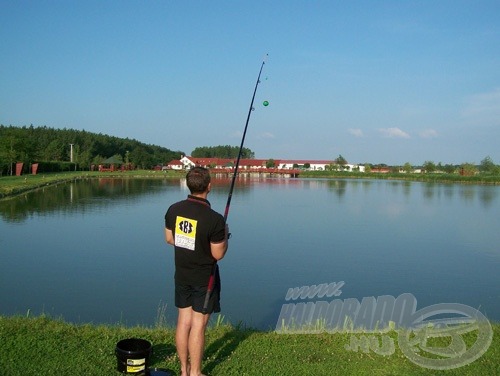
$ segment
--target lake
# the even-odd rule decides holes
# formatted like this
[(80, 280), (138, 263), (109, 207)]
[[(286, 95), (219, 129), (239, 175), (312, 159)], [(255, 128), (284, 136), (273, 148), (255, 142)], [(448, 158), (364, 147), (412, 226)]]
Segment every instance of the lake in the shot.
[[(438, 303), (461, 303), (478, 309), (491, 320), (500, 322), (500, 186), (425, 183), (401, 181), (349, 179), (300, 179), (241, 177), (236, 182), (228, 220), (232, 237), (227, 255), (220, 263), (222, 282), (222, 313), (225, 321), (261, 329), (274, 329), (289, 288), (343, 282), (339, 299), (373, 297), (411, 293), (417, 298), (419, 308)], [(173, 248), (164, 241), (164, 214), (170, 204), (186, 197), (188, 193), (185, 180), (153, 179), (113, 179), (101, 178), (75, 181), (48, 187), (0, 202), (0, 315), (37, 315), (42, 313), (77, 323), (96, 323), (134, 325), (153, 325), (164, 320), (173, 324), (177, 316), (173, 301)], [(213, 180), (213, 190), (208, 196), (213, 208), (222, 213), (225, 207), (230, 181), (222, 178)]]

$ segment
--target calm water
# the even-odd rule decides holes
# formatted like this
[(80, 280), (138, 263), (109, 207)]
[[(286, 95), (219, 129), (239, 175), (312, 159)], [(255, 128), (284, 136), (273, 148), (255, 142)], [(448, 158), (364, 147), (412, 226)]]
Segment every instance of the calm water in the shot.
[[(412, 293), (417, 299), (419, 308), (443, 302), (461, 303), (477, 308), (491, 320), (500, 321), (500, 187), (365, 180), (260, 179), (241, 178), (237, 183), (228, 220), (233, 235), (227, 257), (220, 262), (222, 278), (222, 312), (226, 320), (264, 329), (274, 328), (288, 288), (343, 281), (341, 299)], [(185, 198), (188, 192), (184, 181), (155, 179), (144, 180), (98, 179), (63, 184), (0, 202), (0, 314), (46, 314), (79, 323), (113, 323), (154, 325), (162, 310), (171, 324), (177, 316), (173, 303), (173, 249), (165, 243), (163, 215), (170, 204)], [(209, 197), (213, 208), (222, 212), (225, 206), (229, 184), (228, 180), (214, 180), (215, 187)]]

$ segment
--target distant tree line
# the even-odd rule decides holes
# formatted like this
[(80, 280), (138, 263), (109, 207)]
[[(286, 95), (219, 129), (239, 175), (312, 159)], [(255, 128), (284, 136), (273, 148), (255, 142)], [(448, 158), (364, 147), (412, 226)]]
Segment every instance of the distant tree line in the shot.
[[(488, 175), (500, 175), (500, 165), (496, 165), (490, 156), (486, 156), (478, 165), (470, 162), (467, 162), (459, 164), (443, 164), (440, 162), (436, 164), (435, 162), (427, 160), (421, 166), (414, 166), (407, 162), (401, 166), (392, 166), (382, 163), (378, 164), (366, 163), (363, 164), (365, 172), (371, 172), (372, 170), (387, 169), (393, 173), (411, 173), (417, 171), (420, 173), (435, 173), (458, 174), (465, 176), (472, 176), (477, 174)], [(333, 171), (342, 171), (346, 169), (346, 161), (340, 154), (337, 159), (337, 163), (333, 165), (327, 166), (327, 169)]]
[[(143, 143), (133, 139), (117, 137), (72, 129), (57, 129), (46, 127), (25, 126), (21, 127), (0, 125), (0, 175), (12, 174), (16, 162), (24, 162), (24, 172), (29, 171), (29, 166), (34, 163), (39, 163), (45, 167), (50, 166), (50, 171), (70, 169), (89, 170), (91, 166), (100, 164), (110, 157), (117, 161), (133, 165), (137, 168), (147, 169), (157, 165), (164, 165), (172, 160), (179, 159), (184, 153), (180, 151), (173, 151), (163, 147)], [(69, 163), (71, 159), (71, 144), (73, 151), (73, 163)]]
[(470, 162), (466, 162), (459, 164), (443, 164), (440, 162), (436, 164), (435, 162), (427, 160), (420, 166), (413, 166), (408, 162), (401, 166), (391, 166), (391, 172), (401, 172), (410, 173), (418, 170), (423, 173), (436, 173), (459, 174), (465, 176), (472, 176), (477, 174), (492, 175), (500, 175), (500, 166), (495, 164), (491, 158), (488, 156), (481, 160), (479, 165)]
[[(236, 159), (238, 156), (240, 147), (234, 146), (225, 145), (223, 146), (207, 146), (197, 147), (192, 151), (191, 156), (195, 158), (213, 158)], [(241, 158), (246, 159), (254, 159), (255, 157), (254, 152), (247, 148), (242, 148), (242, 153)]]
[(494, 163), (490, 156), (486, 156), (478, 165), (469, 162), (458, 165), (443, 165), (440, 163), (436, 164), (431, 161), (425, 161), (422, 167), (423, 171), (427, 173), (439, 172), (454, 173), (458, 173), (462, 175), (471, 176), (479, 173), (493, 175), (500, 175), (500, 166)]
[[(430, 173), (435, 173), (458, 174), (464, 176), (471, 176), (479, 174), (484, 175), (490, 175), (495, 176), (500, 175), (500, 165), (496, 165), (490, 156), (488, 156), (481, 160), (479, 165), (473, 163), (467, 162), (460, 164), (443, 164), (440, 162), (436, 164), (432, 161), (425, 161), (421, 166), (414, 166), (407, 162), (401, 166), (392, 166), (382, 163), (378, 164), (366, 163), (359, 164), (365, 168), (364, 169), (365, 172), (371, 172), (375, 170), (380, 170), (384, 169), (392, 173), (411, 173), (416, 172), (429, 174)], [(333, 163), (324, 168), (328, 171), (348, 171), (350, 170), (346, 159), (340, 154)], [(360, 171), (359, 167), (354, 167), (352, 171)], [(308, 168), (306, 165), (304, 168)]]

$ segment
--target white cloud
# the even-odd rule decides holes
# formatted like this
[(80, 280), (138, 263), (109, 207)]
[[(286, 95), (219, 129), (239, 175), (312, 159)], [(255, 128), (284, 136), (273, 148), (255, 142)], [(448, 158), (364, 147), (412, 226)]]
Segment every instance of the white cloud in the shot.
[(360, 129), (355, 129), (352, 128), (348, 129), (348, 132), (352, 135), (356, 137), (363, 137), (364, 135), (362, 130)]
[(381, 132), (384, 137), (395, 138), (410, 138), (410, 135), (407, 133), (398, 128), (384, 128), (378, 130)]
[(236, 132), (232, 132), (230, 137), (232, 138), (241, 139), (242, 137), (242, 132), (238, 131), (234, 131)]
[(425, 138), (433, 138), (438, 137), (438, 133), (436, 130), (432, 129), (427, 129), (425, 130), (421, 130), (423, 131), (419, 132), (420, 137)]
[(274, 139), (275, 137), (275, 135), (269, 132), (265, 132), (258, 135), (259, 140), (260, 139)]

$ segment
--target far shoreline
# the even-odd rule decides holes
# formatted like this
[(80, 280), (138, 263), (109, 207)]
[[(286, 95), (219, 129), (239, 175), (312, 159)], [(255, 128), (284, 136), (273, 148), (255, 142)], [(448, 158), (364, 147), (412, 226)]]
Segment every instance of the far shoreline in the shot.
[[(86, 171), (63, 172), (53, 173), (41, 173), (36, 175), (4, 176), (0, 177), (0, 200), (16, 197), (16, 196), (48, 186), (75, 180), (98, 178), (163, 178), (174, 179), (184, 177), (185, 171), (170, 170), (166, 171), (142, 170), (134, 170), (132, 171), (122, 171), (108, 172)], [(289, 179), (312, 178), (330, 179), (391, 180), (435, 183), (452, 184), (495, 185), (500, 185), (500, 176), (494, 175), (485, 175), (463, 176), (456, 174), (445, 174), (437, 173), (421, 174), (411, 173), (407, 174), (399, 173), (384, 173), (346, 172), (318, 171), (304, 171), (297, 178), (289, 177)], [(239, 171), (240, 175), (247, 172)], [(273, 177), (272, 173), (265, 176)]]

